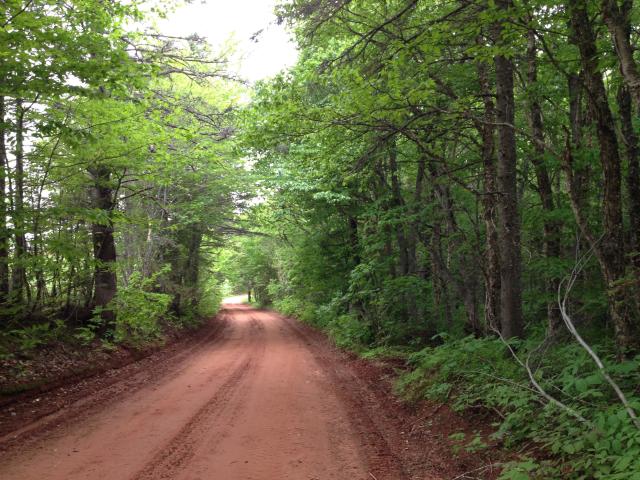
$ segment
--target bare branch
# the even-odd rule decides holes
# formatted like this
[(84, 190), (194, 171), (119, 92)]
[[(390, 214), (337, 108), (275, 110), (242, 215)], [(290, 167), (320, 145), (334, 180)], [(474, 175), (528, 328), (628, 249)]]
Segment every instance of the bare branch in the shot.
[[(561, 282), (558, 288), (558, 303), (561, 314), (565, 324), (570, 332), (578, 342), (587, 352), (591, 357), (604, 378), (614, 391), (625, 409), (628, 415), (636, 427), (640, 430), (640, 420), (623, 392), (619, 386), (608, 373), (604, 364), (598, 355), (578, 332), (567, 311), (567, 302), (571, 291), (579, 275), (592, 256), (597, 245), (605, 235), (602, 235), (576, 263), (570, 275)], [(562, 288), (566, 281), (566, 287), (563, 296)]]

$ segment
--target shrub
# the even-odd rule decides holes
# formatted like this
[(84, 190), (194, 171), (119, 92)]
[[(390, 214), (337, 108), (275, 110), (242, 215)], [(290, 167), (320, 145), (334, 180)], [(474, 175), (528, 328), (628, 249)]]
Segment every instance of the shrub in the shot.
[(113, 301), (113, 308), (116, 314), (116, 326), (114, 334), (114, 340), (119, 343), (128, 343), (134, 346), (140, 346), (144, 344), (160, 340), (162, 336), (160, 320), (169, 316), (168, 312), (171, 301), (171, 295), (147, 291), (155, 285), (159, 273), (148, 278), (143, 278), (137, 273), (132, 275), (127, 286), (120, 289)]
[(317, 317), (315, 313), (316, 308), (312, 305), (301, 300), (295, 297), (285, 297), (274, 302), (275, 309), (281, 312), (285, 315), (294, 316), (304, 322), (311, 324), (316, 324)]
[(337, 317), (334, 321), (327, 325), (327, 331), (334, 341), (339, 347), (357, 351), (363, 350), (371, 340), (371, 331), (368, 325), (364, 323), (352, 314), (344, 314)]

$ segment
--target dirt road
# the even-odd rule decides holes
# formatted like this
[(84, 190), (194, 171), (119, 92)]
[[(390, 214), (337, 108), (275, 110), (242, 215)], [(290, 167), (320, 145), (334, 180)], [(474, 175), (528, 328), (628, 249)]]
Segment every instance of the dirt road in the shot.
[(332, 479), (401, 480), (406, 477), (375, 420), (360, 408), (360, 396), (366, 395), (351, 379), (338, 359), (294, 322), (271, 312), (257, 310), (241, 305), (228, 305), (199, 344), (156, 366), (156, 373), (133, 372), (104, 391), (95, 392), (50, 416), (0, 439), (11, 444), (0, 456), (0, 478), (4, 480), (74, 480), (78, 479), (141, 480), (150, 479), (211, 480), (317, 480)]

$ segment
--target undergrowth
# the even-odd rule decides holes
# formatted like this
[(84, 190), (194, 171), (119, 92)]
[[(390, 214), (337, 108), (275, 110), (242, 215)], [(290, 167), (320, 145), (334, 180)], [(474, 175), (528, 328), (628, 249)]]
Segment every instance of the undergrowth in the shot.
[(100, 314), (100, 309), (94, 309), (92, 317), (76, 326), (62, 319), (51, 319), (11, 329), (0, 330), (0, 360), (9, 360), (13, 358), (30, 358), (35, 356), (39, 350), (58, 344), (81, 347), (101, 348), (105, 350), (112, 350), (121, 345), (136, 350), (142, 350), (164, 343), (168, 331), (196, 328), (206, 319), (216, 314), (221, 303), (221, 293), (217, 284), (212, 282), (202, 285), (197, 292), (190, 292), (192, 300), (186, 303), (178, 316), (171, 309), (172, 295), (158, 292), (158, 278), (168, 270), (163, 269), (153, 275), (144, 278), (136, 272), (130, 276), (126, 285), (121, 287), (109, 306), (115, 315), (115, 322), (111, 328), (106, 328)]
[[(545, 399), (532, 385), (525, 371), (500, 339), (467, 337), (457, 340), (445, 338), (443, 344), (422, 349), (408, 357), (412, 370), (400, 378), (397, 385), (398, 392), (410, 399), (426, 398), (443, 401), (447, 398), (458, 412), (478, 405), (496, 413), (495, 436), (509, 449), (530, 445), (522, 460), (506, 465), (502, 479), (587, 479), (640, 480), (640, 431), (633, 423), (611, 388), (583, 349), (572, 342), (551, 346), (535, 358), (534, 377), (543, 389), (582, 417), (583, 421)], [(640, 409), (639, 381), (640, 357), (623, 363), (615, 363), (612, 345), (600, 345), (600, 354), (608, 360), (608, 371), (625, 391), (634, 408)], [(524, 343), (516, 344), (518, 356), (524, 357), (539, 345), (539, 340), (532, 339)]]

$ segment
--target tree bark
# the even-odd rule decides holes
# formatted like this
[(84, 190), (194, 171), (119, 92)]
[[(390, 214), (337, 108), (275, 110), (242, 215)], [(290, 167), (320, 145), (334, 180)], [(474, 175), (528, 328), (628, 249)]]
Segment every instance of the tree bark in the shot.
[(640, 164), (639, 160), (640, 150), (638, 142), (638, 137), (634, 129), (632, 119), (632, 110), (631, 97), (628, 88), (622, 86), (618, 93), (618, 101), (620, 116), (622, 137), (626, 152), (627, 162), (627, 175), (626, 179), (629, 202), (629, 244), (632, 252), (639, 255), (634, 255), (634, 263), (636, 268), (640, 268)]
[(622, 76), (637, 109), (640, 110), (640, 73), (634, 58), (634, 49), (630, 39), (630, 20), (629, 16), (632, 9), (633, 0), (623, 0), (622, 5), (619, 5), (617, 0), (602, 0), (601, 5), (604, 20), (612, 37)]
[[(447, 280), (447, 272), (443, 270), (442, 253), (441, 218), (435, 218), (433, 222), (431, 239), (423, 238), (423, 242), (429, 250), (433, 272), (433, 283), (434, 303), (436, 308), (441, 310), (443, 319), (447, 329), (449, 330), (453, 328), (453, 318), (451, 301), (449, 293), (449, 283)], [(432, 201), (436, 195), (432, 193)]]
[(26, 284), (26, 271), (25, 266), (27, 246), (24, 223), (24, 113), (23, 104), (22, 99), (16, 99), (16, 124), (15, 171), (14, 180), (15, 184), (13, 216), (15, 245), (15, 254), (13, 276), (13, 288), (12, 299), (21, 305), (24, 301), (24, 291)]
[(625, 276), (625, 264), (624, 233), (622, 215), (621, 168), (617, 137), (613, 118), (608, 101), (607, 94), (598, 64), (598, 51), (596, 45), (596, 37), (588, 14), (585, 0), (570, 0), (568, 3), (570, 15), (570, 23), (573, 34), (571, 40), (579, 49), (582, 67), (584, 72), (584, 83), (589, 96), (590, 111), (595, 121), (596, 132), (600, 149), (599, 155), (603, 173), (603, 237), (594, 247), (602, 269), (607, 288), (610, 312), (614, 326), (617, 345), (621, 358), (635, 349), (634, 328), (629, 299), (623, 280)]
[[(392, 208), (401, 209), (404, 205), (399, 177), (397, 161), (397, 150), (394, 138), (389, 145), (389, 167), (391, 183), (392, 203)], [(399, 265), (400, 275), (404, 276), (408, 275), (410, 270), (409, 265), (409, 256), (407, 246), (407, 240), (405, 232), (405, 228), (403, 222), (397, 222), (396, 229), (396, 237), (399, 253)], [(401, 218), (402, 216), (399, 211), (397, 214)]]
[(410, 211), (412, 218), (410, 222), (406, 238), (407, 250), (408, 273), (412, 275), (417, 274), (419, 269), (418, 264), (417, 249), (419, 234), (422, 227), (420, 217), (423, 199), (423, 187), (425, 175), (425, 170), (426, 160), (422, 155), (418, 161), (413, 201)]
[(347, 220), (348, 230), (348, 238), (350, 250), (350, 257), (351, 267), (354, 268), (361, 264), (361, 259), (359, 251), (359, 247), (358, 218), (353, 215), (349, 215)]
[(94, 207), (102, 212), (105, 218), (92, 224), (92, 236), (95, 266), (94, 275), (94, 289), (92, 305), (101, 309), (101, 317), (105, 323), (104, 328), (111, 328), (111, 324), (115, 319), (115, 313), (109, 305), (117, 293), (117, 287), (115, 266), (116, 258), (116, 250), (112, 217), (114, 206), (113, 190), (111, 184), (111, 172), (106, 166), (97, 166), (89, 169), (95, 183), (92, 188)]
[[(429, 162), (428, 166), (432, 181), (432, 186), (434, 197), (438, 202), (444, 224), (449, 249), (456, 252), (460, 258), (458, 267), (459, 275), (454, 275), (442, 256), (441, 248), (433, 249), (431, 255), (436, 270), (446, 284), (452, 285), (462, 300), (467, 318), (467, 329), (472, 333), (478, 335), (481, 331), (478, 315), (477, 294), (477, 276), (472, 261), (462, 250), (463, 238), (456, 219), (453, 201), (449, 187), (441, 184), (438, 166), (433, 162)], [(437, 234), (440, 235), (440, 229)]]
[(477, 66), (477, 70), (484, 106), (483, 122), (476, 125), (482, 140), (483, 185), (482, 199), (483, 217), (485, 228), (486, 243), (484, 269), (485, 283), (485, 305), (484, 318), (486, 327), (496, 330), (501, 331), (500, 306), (501, 285), (500, 262), (500, 252), (497, 225), (497, 183), (495, 141), (495, 107), (489, 79), (488, 69), (485, 63), (480, 62)]
[(5, 117), (6, 113), (5, 97), (0, 96), (0, 305), (4, 305), (8, 301), (9, 289), (9, 234), (6, 223), (7, 210), (6, 197), (6, 171), (8, 164), (7, 160), (6, 139), (7, 126)]
[(203, 236), (201, 227), (194, 225), (189, 229), (187, 243), (187, 255), (184, 276), (184, 285), (187, 287), (189, 295), (189, 303), (191, 308), (195, 308), (198, 302), (198, 285), (200, 269), (200, 248)]
[[(504, 338), (520, 337), (523, 333), (521, 271), (521, 249), (520, 218), (518, 208), (516, 154), (514, 88), (514, 69), (512, 61), (503, 54), (494, 57), (496, 79), (498, 150), (498, 185), (500, 193), (498, 200), (498, 208), (500, 216), (500, 227), (499, 234), (501, 261), (501, 319), (502, 334)], [(495, 3), (500, 10), (507, 11), (513, 6), (510, 0), (500, 0)], [(499, 42), (501, 42), (502, 31), (500, 31)]]
[(628, 201), (628, 220), (629, 224), (628, 245), (635, 285), (630, 287), (630, 292), (635, 302), (635, 308), (632, 313), (637, 319), (640, 308), (640, 167), (639, 158), (640, 150), (638, 142), (638, 137), (633, 127), (632, 114), (633, 107), (629, 91), (626, 86), (621, 86), (618, 93), (618, 103), (620, 116), (622, 139), (625, 146), (627, 165), (627, 174), (626, 178)]

